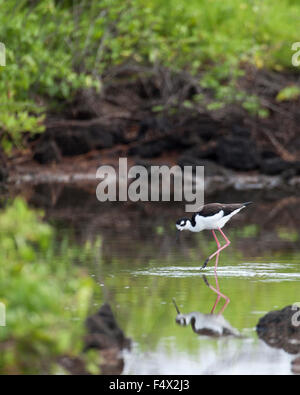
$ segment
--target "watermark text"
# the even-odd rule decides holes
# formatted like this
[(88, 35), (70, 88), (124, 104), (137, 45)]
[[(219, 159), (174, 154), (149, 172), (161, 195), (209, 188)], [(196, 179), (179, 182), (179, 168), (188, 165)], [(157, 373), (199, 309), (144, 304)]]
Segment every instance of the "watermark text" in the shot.
[(292, 59), (292, 65), (295, 67), (299, 67), (300, 65), (300, 42), (294, 42), (291, 47), (292, 51), (297, 51), (293, 54)]
[(292, 310), (293, 310), (297, 311), (292, 315), (292, 320), (291, 318), (292, 324), (293, 326), (298, 327), (300, 326), (300, 302), (297, 302), (292, 305)]
[(5, 46), (1, 41), (0, 43), (0, 66), (6, 66), (6, 50)]
[(119, 167), (117, 171), (113, 166), (105, 165), (99, 167), (96, 174), (96, 178), (102, 179), (97, 187), (96, 192), (97, 199), (101, 202), (110, 201), (125, 201), (129, 200), (133, 202), (142, 201), (150, 201), (154, 202), (161, 201), (182, 201), (186, 202), (185, 208), (187, 212), (193, 212), (197, 210), (203, 205), (204, 199), (204, 166), (187, 166), (181, 167), (177, 165), (170, 167), (165, 165), (145, 167), (140, 165), (134, 165), (128, 169), (128, 165), (127, 158), (119, 158)]
[(4, 303), (0, 302), (0, 327), (2, 326), (6, 326), (6, 307)]

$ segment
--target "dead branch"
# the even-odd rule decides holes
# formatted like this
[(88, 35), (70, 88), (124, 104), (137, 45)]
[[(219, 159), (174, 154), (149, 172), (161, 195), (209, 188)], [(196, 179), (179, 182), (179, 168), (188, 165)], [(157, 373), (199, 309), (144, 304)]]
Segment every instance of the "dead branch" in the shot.
[(296, 160), (297, 159), (296, 156), (287, 151), (279, 142), (275, 137), (275, 136), (271, 134), (271, 133), (268, 129), (262, 128), (261, 130), (262, 132), (269, 140), (279, 155), (283, 160), (289, 161), (291, 162)]

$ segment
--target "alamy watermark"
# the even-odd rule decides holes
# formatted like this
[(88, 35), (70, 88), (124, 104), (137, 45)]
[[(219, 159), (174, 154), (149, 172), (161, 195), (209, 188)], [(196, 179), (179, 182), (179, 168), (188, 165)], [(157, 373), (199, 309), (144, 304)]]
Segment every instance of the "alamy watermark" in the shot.
[(292, 315), (292, 317), (291, 321), (293, 326), (298, 327), (300, 326), (300, 302), (297, 302), (292, 305), (292, 310), (293, 310), (297, 311)]
[(147, 167), (139, 165), (134, 165), (128, 169), (128, 165), (127, 158), (120, 158), (118, 172), (113, 166), (105, 165), (99, 167), (96, 174), (96, 178), (102, 179), (98, 185), (96, 191), (97, 198), (100, 202), (111, 201), (125, 201), (129, 200), (134, 202), (141, 201), (184, 201), (190, 203), (185, 206), (186, 212), (195, 212), (204, 202), (204, 166), (187, 166), (181, 167), (177, 165), (170, 167), (165, 165), (159, 166), (151, 166)]
[(6, 50), (5, 46), (1, 41), (0, 43), (0, 66), (6, 66)]
[(300, 65), (300, 42), (294, 42), (291, 47), (292, 51), (297, 51), (293, 54), (292, 59), (292, 65), (295, 67), (299, 67)]
[(0, 302), (0, 327), (2, 326), (6, 326), (6, 307), (4, 303)]

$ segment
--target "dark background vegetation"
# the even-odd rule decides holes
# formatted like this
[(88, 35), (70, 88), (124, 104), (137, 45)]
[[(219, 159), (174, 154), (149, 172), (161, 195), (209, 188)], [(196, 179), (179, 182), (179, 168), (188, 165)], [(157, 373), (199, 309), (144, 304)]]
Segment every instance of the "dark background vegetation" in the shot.
[(168, 157), (172, 163), (184, 164), (189, 163), (211, 165), (202, 160), (211, 160), (223, 166), (237, 170), (259, 170), (266, 174), (277, 174), (288, 170), (292, 175), (299, 173), (300, 134), (298, 109), (300, 92), (299, 81), (299, 68), (292, 65), (292, 44), (299, 39), (299, 5), (296, 1), (286, 0), (280, 2), (248, 0), (213, 1), (209, 0), (184, 2), (180, 0), (164, 1), (157, 0), (45, 1), (1, 1), (0, 38), (6, 46), (7, 66), (0, 69), (1, 106), (0, 123), (3, 167), (8, 167), (6, 173), (15, 169), (17, 163), (49, 164), (63, 162), (64, 157), (71, 157), (105, 149), (104, 153), (95, 157), (101, 159), (109, 157), (128, 156), (139, 158)]

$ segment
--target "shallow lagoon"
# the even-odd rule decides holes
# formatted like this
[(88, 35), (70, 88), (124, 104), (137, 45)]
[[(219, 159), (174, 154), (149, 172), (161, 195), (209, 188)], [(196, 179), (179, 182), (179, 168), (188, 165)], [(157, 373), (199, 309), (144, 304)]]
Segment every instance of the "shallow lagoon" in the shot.
[[(132, 341), (131, 350), (123, 350), (124, 364), (122, 374), (291, 374), (291, 361), (296, 357), (282, 350), (271, 347), (258, 338), (256, 326), (260, 318), (269, 312), (300, 302), (299, 284), (300, 276), (300, 251), (298, 227), (300, 220), (300, 210), (291, 215), (289, 207), (277, 201), (267, 202), (261, 199), (230, 222), (224, 229), (232, 244), (220, 254), (217, 278), (214, 271), (214, 261), (204, 271), (200, 269), (206, 257), (217, 249), (211, 232), (206, 231), (199, 234), (182, 233), (176, 243), (174, 222), (183, 214), (182, 207), (171, 204), (98, 203), (92, 191), (83, 189), (61, 188), (57, 194), (49, 194), (48, 186), (39, 186), (26, 198), (32, 206), (44, 209), (47, 221), (73, 240), (73, 248), (78, 250), (85, 241), (101, 240), (95, 245), (98, 250), (94, 262), (86, 268), (99, 287), (99, 292), (92, 302), (91, 310), (95, 312), (105, 302), (109, 303), (121, 328)], [(225, 300), (221, 298), (215, 306), (217, 295), (212, 287), (216, 288), (230, 300), (223, 313), (224, 319), (240, 335), (214, 337), (196, 333), (191, 324), (183, 326), (176, 323), (177, 312), (173, 300), (182, 314), (197, 312), (201, 314), (219, 313), (224, 307)], [(248, 200), (237, 194), (233, 197), (235, 202)], [(74, 265), (86, 266), (86, 262), (77, 259)], [(222, 197), (216, 196), (213, 201), (222, 201)]]

